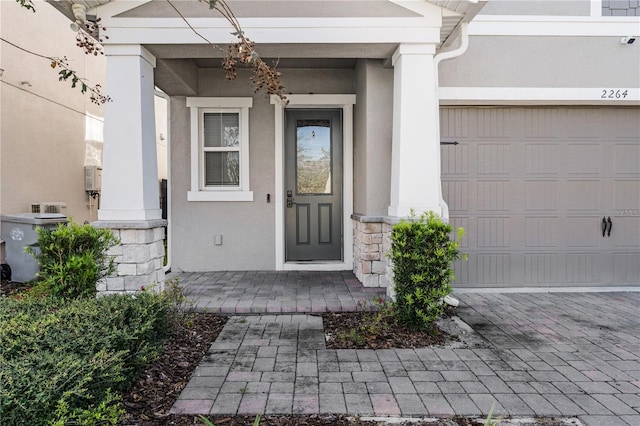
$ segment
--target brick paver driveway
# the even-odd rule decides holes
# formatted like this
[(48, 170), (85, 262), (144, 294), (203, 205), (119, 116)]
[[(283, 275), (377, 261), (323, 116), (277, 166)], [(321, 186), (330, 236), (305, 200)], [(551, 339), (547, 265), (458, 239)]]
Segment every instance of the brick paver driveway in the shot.
[(640, 292), (611, 293), (462, 294), (458, 315), (482, 337), (479, 344), (433, 348), (385, 350), (329, 350), (325, 348), (321, 317), (304, 314), (290, 315), (232, 316), (174, 406), (173, 412), (198, 414), (280, 414), (341, 413), (353, 415), (416, 416), (486, 415), (494, 404), (498, 413), (521, 417), (547, 416), (576, 417), (586, 425), (640, 425)]

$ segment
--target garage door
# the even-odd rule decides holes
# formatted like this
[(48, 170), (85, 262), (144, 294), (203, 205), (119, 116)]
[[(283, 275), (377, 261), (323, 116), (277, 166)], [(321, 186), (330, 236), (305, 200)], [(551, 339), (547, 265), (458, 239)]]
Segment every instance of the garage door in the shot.
[(469, 260), (456, 265), (456, 287), (469, 287), (638, 285), (640, 281), (640, 108), (463, 108), (442, 108), (441, 117), (442, 141), (458, 141), (459, 145), (442, 145), (443, 196), (449, 206), (451, 223), (467, 231), (461, 248), (469, 254)]

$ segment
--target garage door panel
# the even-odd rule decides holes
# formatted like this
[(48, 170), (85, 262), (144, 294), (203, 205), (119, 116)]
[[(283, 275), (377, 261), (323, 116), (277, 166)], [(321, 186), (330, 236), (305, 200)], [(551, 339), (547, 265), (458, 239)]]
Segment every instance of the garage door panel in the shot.
[[(443, 146), (443, 197), (449, 206), (451, 223), (465, 228), (465, 238), (462, 249), (470, 256), (468, 262), (456, 262), (457, 285), (487, 287), (524, 286), (550, 286), (636, 285), (640, 284), (640, 108), (597, 107), (467, 108), (444, 108), (443, 120), (452, 134), (461, 144)], [(602, 236), (602, 218), (612, 218), (613, 228), (611, 236)]]
[(510, 232), (511, 228), (508, 217), (479, 217), (477, 220), (477, 234), (478, 238), (477, 243), (477, 248), (495, 248), (510, 247)]
[(467, 175), (469, 172), (469, 145), (465, 144), (461, 144), (459, 145), (444, 145), (442, 151), (442, 173), (449, 175)]
[(476, 256), (476, 269), (477, 273), (474, 281), (484, 286), (503, 286), (512, 284), (510, 277), (511, 265), (511, 253), (478, 253)]
[(640, 242), (640, 217), (626, 216), (615, 216), (612, 218), (611, 229), (611, 236), (607, 238), (607, 242), (614, 248), (621, 248), (625, 247), (632, 248), (637, 247)]
[(525, 253), (525, 264), (524, 277), (525, 284), (533, 285), (546, 284), (544, 285), (557, 284), (559, 281), (559, 266), (561, 259), (558, 252), (547, 252), (543, 253)]
[[(508, 117), (507, 119), (508, 109), (492, 109), (482, 109), (476, 110), (477, 114), (475, 122), (475, 130), (472, 126), (470, 129), (478, 138), (508, 138), (512, 136), (513, 127), (508, 125)], [(473, 119), (468, 122), (474, 123)]]
[(566, 109), (566, 120), (564, 123), (563, 130), (568, 138), (590, 139), (598, 139), (601, 137), (602, 127), (602, 112), (598, 109), (587, 109), (578, 108), (574, 109)]
[(557, 175), (559, 170), (559, 153), (560, 149), (557, 144), (529, 144), (531, 143), (525, 145), (526, 171), (527, 175)]
[(601, 204), (601, 182), (597, 180), (569, 180), (564, 183), (562, 190), (563, 196), (562, 198), (563, 208), (570, 212), (600, 212), (604, 208)]
[(469, 189), (470, 183), (469, 181), (449, 181), (443, 182), (443, 196), (447, 201), (450, 212), (460, 213), (469, 211), (469, 197), (470, 193)]
[(566, 149), (566, 155), (564, 159), (564, 165), (568, 174), (571, 175), (596, 175), (600, 174), (603, 153), (601, 151), (601, 147), (600, 143), (569, 143)]
[(504, 180), (495, 180), (489, 181), (487, 180), (477, 181), (477, 189), (475, 193), (477, 197), (477, 210), (482, 212), (495, 211), (505, 211), (510, 209), (510, 205), (508, 196), (511, 192), (509, 187), (511, 182)]
[(505, 175), (510, 174), (512, 165), (510, 145), (504, 143), (500, 144), (488, 144), (484, 143), (477, 146), (477, 171), (478, 175)]
[(567, 247), (576, 248), (598, 248), (602, 243), (602, 217), (596, 216), (568, 216), (564, 222), (564, 238)]
[(526, 194), (525, 209), (527, 212), (534, 211), (556, 211), (558, 208), (558, 182), (550, 180), (527, 180), (525, 183), (525, 196)]
[(553, 109), (545, 108), (526, 108), (524, 112), (525, 126), (525, 138), (546, 139), (555, 139), (558, 134), (557, 128), (558, 126), (558, 118)]
[(614, 278), (614, 284), (637, 284), (640, 276), (640, 252), (635, 253), (614, 253), (613, 256)]
[(640, 175), (640, 145), (636, 144), (623, 144), (619, 143), (614, 145), (614, 173), (617, 175), (633, 175), (637, 176)]
[(524, 217), (525, 228), (525, 248), (544, 247), (556, 247), (558, 244), (557, 238), (558, 234), (559, 217), (535, 217)]
[(614, 191), (614, 203), (615, 201), (614, 209), (627, 210), (640, 209), (640, 181), (636, 180), (617, 180), (613, 181)]
[(565, 268), (566, 272), (565, 282), (576, 285), (583, 284), (591, 284), (600, 283), (601, 279), (600, 274), (604, 266), (603, 259), (599, 253), (566, 253), (566, 264)]

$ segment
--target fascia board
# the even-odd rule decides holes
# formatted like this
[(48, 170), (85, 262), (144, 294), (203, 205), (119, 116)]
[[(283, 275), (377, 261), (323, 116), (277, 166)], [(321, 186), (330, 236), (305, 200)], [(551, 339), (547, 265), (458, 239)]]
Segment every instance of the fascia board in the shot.
[[(377, 22), (355, 22), (351, 19), (339, 20), (306, 19), (292, 21), (288, 24), (280, 22), (276, 25), (270, 25), (261, 20), (254, 22), (243, 21), (242, 27), (248, 37), (261, 43), (431, 43), (439, 43), (440, 35), (439, 27), (425, 25), (424, 20), (414, 21), (404, 21), (393, 23), (387, 21)], [(185, 25), (184, 21), (172, 19), (168, 22), (154, 22), (154, 25), (137, 25), (126, 18), (112, 19), (104, 23), (109, 37), (105, 44), (147, 43), (154, 44), (204, 44), (203, 40)], [(232, 35), (228, 22), (219, 20), (203, 22), (194, 22), (190, 20), (191, 25), (201, 34), (213, 43), (233, 43), (238, 39)]]

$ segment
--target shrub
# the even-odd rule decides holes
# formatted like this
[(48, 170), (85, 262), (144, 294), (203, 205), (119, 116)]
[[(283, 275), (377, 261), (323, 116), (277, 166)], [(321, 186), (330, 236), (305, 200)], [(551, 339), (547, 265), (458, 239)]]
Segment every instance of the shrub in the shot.
[[(413, 215), (406, 221), (402, 221), (393, 227), (391, 235), (392, 244), (389, 255), (393, 261), (394, 287), (396, 293), (395, 310), (399, 320), (407, 326), (422, 329), (432, 328), (432, 323), (443, 315), (445, 307), (442, 299), (451, 292), (450, 282), (454, 279), (452, 263), (462, 257), (457, 242), (451, 240), (449, 235), (452, 231), (452, 226), (442, 221), (435, 213), (423, 214), (418, 218)], [(458, 228), (459, 240), (462, 236), (463, 230)]]
[(107, 251), (119, 242), (109, 229), (98, 229), (88, 225), (81, 225), (71, 222), (67, 224), (61, 224), (55, 229), (38, 228), (37, 249), (27, 246), (26, 251), (36, 257), (40, 265), (40, 270), (38, 274), (42, 281), (38, 283), (39, 291), (49, 293), (64, 298), (93, 297), (96, 293), (96, 283), (114, 271), (113, 258), (107, 255)]
[(87, 425), (116, 424), (122, 414), (118, 394), (133, 382), (145, 364), (157, 357), (166, 328), (167, 314), (171, 307), (170, 298), (165, 294), (144, 292), (136, 295), (113, 295), (97, 298), (66, 301), (51, 297), (29, 297), (19, 300), (8, 298), (0, 299), (0, 395), (0, 416), (3, 424), (27, 425), (38, 424), (78, 424)]

